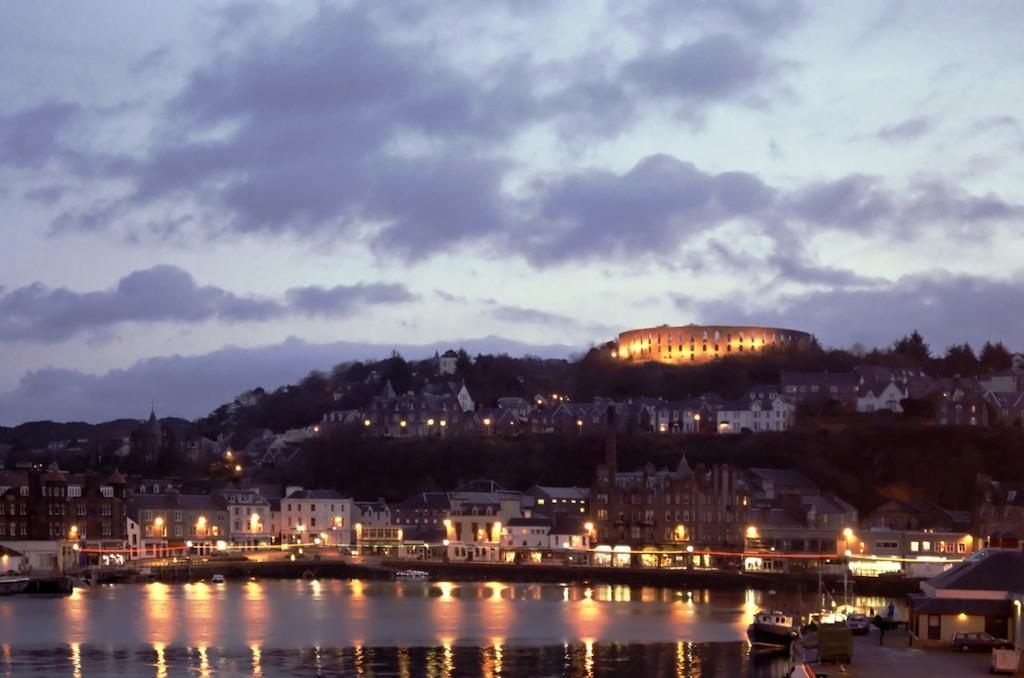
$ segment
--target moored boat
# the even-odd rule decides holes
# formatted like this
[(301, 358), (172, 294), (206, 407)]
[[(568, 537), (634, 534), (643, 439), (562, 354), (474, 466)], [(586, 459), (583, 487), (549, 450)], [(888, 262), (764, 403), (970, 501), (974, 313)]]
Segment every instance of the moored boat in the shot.
[(760, 611), (754, 615), (754, 621), (747, 627), (747, 637), (756, 650), (770, 649), (787, 650), (797, 635), (793, 617), (778, 611)]
[(0, 577), (0, 595), (10, 595), (24, 592), (28, 587), (31, 580), (29, 577), (9, 577)]
[(401, 580), (425, 580), (429, 579), (429, 573), (421, 570), (403, 570), (395, 572), (395, 578)]

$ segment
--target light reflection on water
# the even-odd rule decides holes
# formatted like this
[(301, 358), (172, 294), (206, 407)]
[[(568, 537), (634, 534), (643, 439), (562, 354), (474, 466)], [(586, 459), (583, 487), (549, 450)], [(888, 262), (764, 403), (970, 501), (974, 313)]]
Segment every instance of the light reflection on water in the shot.
[[(304, 580), (102, 586), (76, 590), (72, 597), (45, 599), (16, 597), (0, 600), (0, 677), (59, 666), (61, 675), (140, 675), (164, 677), (185, 673), (205, 677), (313, 672), (402, 676), (605, 675), (629, 668), (677, 675), (775, 675), (773, 667), (754, 667), (747, 656), (744, 633), (753, 612), (762, 607), (796, 610), (814, 600), (755, 591), (717, 591), (599, 585)], [(861, 607), (885, 608), (887, 598), (857, 599)]]

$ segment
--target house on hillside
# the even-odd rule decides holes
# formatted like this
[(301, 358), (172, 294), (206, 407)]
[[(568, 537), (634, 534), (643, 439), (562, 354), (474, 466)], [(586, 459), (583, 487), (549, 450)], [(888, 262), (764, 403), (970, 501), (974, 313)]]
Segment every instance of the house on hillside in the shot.
[(458, 366), (458, 361), (459, 357), (457, 352), (449, 348), (437, 358), (438, 372), (441, 376), (457, 374)]
[(797, 403), (812, 402), (822, 403), (833, 401), (850, 410), (855, 409), (860, 377), (853, 373), (807, 372), (787, 372), (783, 371), (780, 380), (783, 394)]
[(966, 512), (948, 510), (934, 502), (925, 500), (902, 500), (890, 499), (872, 511), (864, 520), (864, 526), (868, 528), (883, 528), (897, 530), (970, 530), (970, 515)]
[(856, 408), (858, 412), (867, 413), (882, 411), (888, 411), (901, 414), (903, 410), (900, 401), (908, 397), (906, 389), (900, 386), (894, 381), (886, 382), (869, 382), (861, 384), (858, 390), (856, 402)]
[(746, 431), (760, 432), (788, 430), (793, 424), (796, 406), (792, 401), (778, 393), (776, 389), (760, 388), (753, 389), (743, 398), (721, 405), (716, 414), (716, 430), (723, 434), (736, 434)]

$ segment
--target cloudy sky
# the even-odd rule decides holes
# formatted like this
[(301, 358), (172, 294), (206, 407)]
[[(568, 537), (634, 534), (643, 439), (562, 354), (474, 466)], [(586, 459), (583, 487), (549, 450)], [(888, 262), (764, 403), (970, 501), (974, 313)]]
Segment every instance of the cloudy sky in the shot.
[(917, 327), (934, 346), (996, 338), (1024, 350), (1024, 237), (1024, 41), (1020, 40), (1024, 4), (1010, 0), (973, 5), (957, 1), (809, 3), (788, 0), (580, 2), (371, 0), (366, 2), (209, 3), (9, 3), (0, 22), (0, 326), (0, 421), (142, 416), (154, 400), (162, 414), (197, 416), (249, 385), (275, 386), (308, 370), (399, 346), (413, 354), (451, 343), (555, 354), (611, 338), (620, 329), (669, 322), (769, 322), (812, 331), (827, 345), (884, 344)]

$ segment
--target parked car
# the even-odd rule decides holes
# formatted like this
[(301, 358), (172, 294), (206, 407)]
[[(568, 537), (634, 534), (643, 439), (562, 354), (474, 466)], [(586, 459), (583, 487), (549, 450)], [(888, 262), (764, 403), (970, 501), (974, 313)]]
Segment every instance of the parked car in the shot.
[(1007, 639), (997, 638), (986, 632), (955, 632), (952, 637), (951, 644), (953, 647), (964, 651), (986, 651), (996, 648), (1008, 648), (1013, 646)]
[(869, 621), (865, 615), (860, 613), (852, 613), (847, 617), (846, 624), (851, 630), (852, 633), (856, 635), (864, 635), (869, 633), (870, 627)]

